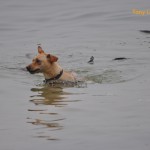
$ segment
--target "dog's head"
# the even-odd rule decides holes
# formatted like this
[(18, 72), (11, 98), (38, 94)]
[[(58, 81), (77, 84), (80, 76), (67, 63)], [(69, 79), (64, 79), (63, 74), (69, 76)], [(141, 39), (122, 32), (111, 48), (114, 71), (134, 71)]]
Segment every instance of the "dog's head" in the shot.
[(31, 64), (30, 64), (26, 67), (28, 71), (32, 74), (37, 73), (42, 73), (49, 69), (55, 61), (56, 63), (58, 59), (57, 57), (50, 54), (46, 54), (41, 47), (42, 46), (38, 46), (38, 55), (33, 59)]

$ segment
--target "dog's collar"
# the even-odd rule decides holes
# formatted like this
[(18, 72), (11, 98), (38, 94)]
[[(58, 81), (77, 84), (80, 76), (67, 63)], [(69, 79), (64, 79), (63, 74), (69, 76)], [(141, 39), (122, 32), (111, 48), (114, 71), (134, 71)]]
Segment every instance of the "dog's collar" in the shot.
[(58, 80), (62, 75), (63, 73), (63, 69), (62, 69), (59, 74), (54, 77), (49, 79), (45, 79), (44, 82), (47, 83), (50, 81), (54, 80)]

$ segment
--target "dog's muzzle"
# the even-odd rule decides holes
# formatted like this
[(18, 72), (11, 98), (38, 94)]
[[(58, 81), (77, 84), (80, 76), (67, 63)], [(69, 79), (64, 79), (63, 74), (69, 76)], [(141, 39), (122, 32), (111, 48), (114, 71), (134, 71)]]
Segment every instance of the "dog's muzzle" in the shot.
[(31, 66), (30, 65), (26, 67), (27, 71), (28, 71), (32, 74), (41, 72), (40, 71), (40, 69), (38, 69), (32, 70)]
[(26, 66), (27, 71), (29, 71), (30, 73), (31, 67), (30, 66)]

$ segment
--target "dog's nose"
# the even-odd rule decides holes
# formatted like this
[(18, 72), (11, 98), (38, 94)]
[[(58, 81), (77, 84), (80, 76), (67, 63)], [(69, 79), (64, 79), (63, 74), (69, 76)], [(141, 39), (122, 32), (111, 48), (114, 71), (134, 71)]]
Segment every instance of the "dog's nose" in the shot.
[(30, 66), (26, 66), (26, 68), (29, 72), (31, 69), (31, 67)]

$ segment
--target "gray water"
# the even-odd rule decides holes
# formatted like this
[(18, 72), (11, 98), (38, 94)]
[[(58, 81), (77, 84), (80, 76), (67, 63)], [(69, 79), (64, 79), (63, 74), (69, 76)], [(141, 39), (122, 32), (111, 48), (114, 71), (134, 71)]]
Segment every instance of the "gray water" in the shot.
[[(150, 34), (141, 32), (139, 30), (150, 30), (150, 13), (143, 16), (131, 13), (133, 9), (145, 10), (149, 10), (150, 2), (147, 0), (143, 1), (139, 0), (135, 1), (125, 0), (63, 0), (1, 0), (0, 5), (0, 84), (0, 150), (28, 150), (32, 149), (41, 150), (51, 149), (56, 150), (62, 149), (69, 150), (96, 150), (100, 149), (105, 150), (150, 150), (150, 91), (149, 93), (150, 85)], [(49, 87), (42, 85), (44, 77), (40, 74), (32, 75), (25, 70), (25, 66), (31, 63), (32, 58), (37, 54), (37, 44), (41, 44), (43, 48), (47, 53), (51, 53), (59, 57), (59, 62), (64, 69), (74, 71), (80, 76), (86, 79), (87, 87)], [(91, 56), (94, 56), (94, 64), (87, 64)], [(113, 59), (117, 57), (125, 57), (129, 59), (114, 61)]]

